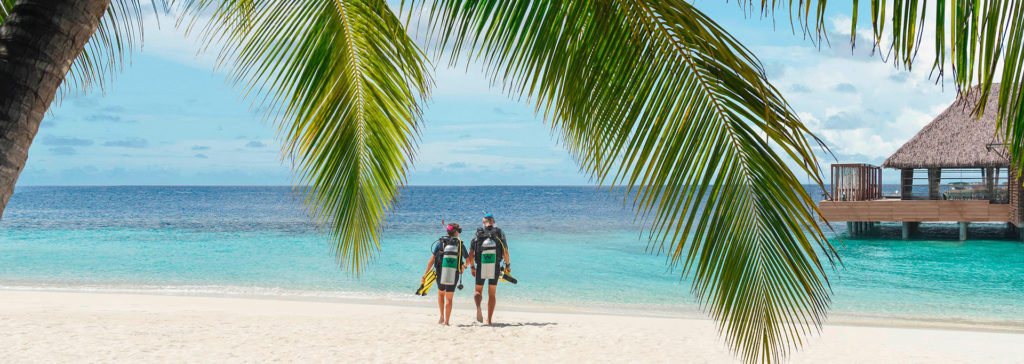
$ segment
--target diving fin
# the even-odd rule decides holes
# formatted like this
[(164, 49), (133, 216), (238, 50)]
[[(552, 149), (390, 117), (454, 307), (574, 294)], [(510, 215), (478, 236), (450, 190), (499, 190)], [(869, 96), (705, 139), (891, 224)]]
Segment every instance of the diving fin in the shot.
[(436, 278), (436, 271), (432, 270), (425, 275), (421, 284), (415, 293), (416, 295), (425, 296), (428, 294)]
[(508, 270), (503, 270), (502, 273), (502, 277), (501, 275), (500, 281), (509, 282), (507, 283), (517, 284), (518, 280), (512, 276)]

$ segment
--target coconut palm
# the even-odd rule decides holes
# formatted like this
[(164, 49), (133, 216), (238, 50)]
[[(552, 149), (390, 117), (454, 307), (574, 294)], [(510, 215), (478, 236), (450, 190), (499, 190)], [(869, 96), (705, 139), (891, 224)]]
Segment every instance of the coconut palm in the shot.
[[(779, 91), (768, 82), (758, 59), (716, 22), (684, 0), (624, 0), (562, 1), (441, 0), (390, 7), (382, 0), (185, 0), (154, 2), (154, 7), (175, 9), (193, 34), (221, 47), (220, 59), (235, 84), (280, 127), (285, 157), (295, 162), (296, 185), (304, 187), (308, 211), (330, 231), (338, 261), (357, 274), (378, 249), (384, 220), (400, 195), (406, 170), (413, 159), (423, 103), (430, 95), (432, 62), (481, 62), (510, 95), (530, 100), (585, 172), (601, 185), (624, 185), (640, 219), (650, 228), (650, 248), (666, 252), (671, 266), (694, 279), (693, 293), (718, 324), (728, 344), (748, 361), (777, 361), (820, 326), (830, 302), (826, 269), (838, 259), (817, 223), (819, 212), (787, 162), (822, 186), (815, 149), (823, 144), (804, 126)], [(10, 197), (44, 112), (62, 91), (102, 86), (143, 38), (139, 0), (0, 0), (0, 213)], [(941, 75), (947, 54), (960, 90), (979, 82), (986, 91), (1001, 68), (1000, 116), (1011, 152), (1021, 149), (1024, 133), (1020, 127), (1021, 32), (1017, 24), (1022, 11), (1017, 1), (939, 1), (930, 18), (926, 2), (898, 1), (892, 6), (878, 0), (870, 1), (875, 46), (902, 67), (911, 67), (927, 19), (936, 19), (937, 69)], [(825, 1), (771, 2), (739, 2), (767, 14), (787, 10), (797, 27), (816, 41), (823, 38)], [(409, 35), (409, 29), (422, 24), (429, 56)], [(1024, 166), (1024, 153), (1012, 153), (1018, 166)], [(854, 0), (854, 28), (859, 4)]]

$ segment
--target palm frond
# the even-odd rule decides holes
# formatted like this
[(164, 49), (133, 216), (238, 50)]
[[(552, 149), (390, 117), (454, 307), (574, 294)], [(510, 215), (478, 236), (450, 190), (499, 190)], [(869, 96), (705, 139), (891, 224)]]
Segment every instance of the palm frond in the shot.
[(305, 186), (306, 203), (312, 215), (332, 233), (337, 259), (357, 274), (379, 248), (380, 229), (404, 182), (406, 168), (413, 155), (421, 114), (419, 103), (431, 83), (422, 53), (407, 35), (399, 20), (382, 0), (241, 1), (198, 1), (186, 5), (195, 11), (213, 10), (212, 21), (199, 31), (208, 42), (224, 41), (221, 63), (229, 68), (233, 81), (245, 85), (245, 92), (257, 106), (278, 122), (287, 158), (294, 160), (298, 186)]
[[(106, 83), (118, 74), (126, 61), (130, 61), (131, 53), (141, 46), (143, 38), (143, 6), (139, 0), (113, 0), (102, 18), (95, 34), (90, 38), (83, 51), (74, 61), (65, 80), (58, 91), (57, 98), (59, 100), (71, 92), (88, 92), (93, 86), (103, 90)], [(4, 21), (10, 9), (14, 6), (15, 0), (0, 0), (0, 24)], [(153, 8), (157, 7), (154, 1)]]
[[(981, 89), (981, 97), (975, 109), (976, 116), (980, 117), (988, 103), (993, 83), (1001, 83), (997, 97), (998, 106), (997, 129), (1004, 138), (1006, 149), (1017, 169), (1024, 169), (1024, 88), (1021, 84), (1024, 78), (1024, 3), (1014, 0), (938, 0), (933, 2), (912, 0), (898, 1), (871, 0), (869, 10), (875, 48), (889, 55), (897, 67), (911, 69), (921, 45), (933, 41), (935, 50), (932, 73), (941, 79), (949, 68), (959, 95), (973, 88)], [(823, 32), (823, 17), (826, 0), (803, 0), (790, 3), (789, 13), (804, 17), (812, 13), (819, 19), (816, 24), (818, 34)], [(859, 1), (852, 1), (853, 14), (852, 33), (856, 36)], [(767, 0), (761, 0), (762, 9), (768, 11), (785, 5)], [(934, 30), (934, 39), (923, 39), (924, 34)]]
[(495, 1), (434, 1), (428, 9), (435, 48), (450, 49), (452, 62), (467, 54), (486, 62), (490, 74), (503, 81), (510, 94), (532, 99), (584, 170), (602, 184), (628, 186), (639, 216), (649, 222), (655, 250), (668, 247), (670, 263), (694, 278), (693, 293), (716, 320), (730, 345), (748, 361), (777, 360), (801, 343), (802, 337), (820, 326), (829, 304), (829, 287), (819, 253), (831, 260), (837, 256), (817, 224), (818, 208), (785, 163), (792, 160), (820, 186), (821, 180), (812, 146), (821, 142), (804, 127), (778, 91), (767, 82), (761, 64), (751, 53), (712, 20), (683, 0), (654, 1), (614, 0), (579, 2), (513, 2)]

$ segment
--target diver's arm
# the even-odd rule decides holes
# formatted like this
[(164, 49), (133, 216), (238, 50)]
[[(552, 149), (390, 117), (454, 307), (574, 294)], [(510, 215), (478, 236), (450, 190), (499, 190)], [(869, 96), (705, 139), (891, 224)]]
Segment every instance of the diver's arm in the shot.
[(466, 262), (466, 266), (469, 266), (471, 269), (471, 273), (474, 277), (476, 273), (475, 269), (475, 265), (473, 265), (474, 261), (475, 253), (472, 247), (469, 251), (468, 256)]
[(503, 231), (501, 231), (501, 239), (503, 243), (503, 253), (505, 262), (507, 267), (510, 267), (510, 265), (509, 250), (506, 237)]
[(471, 255), (470, 254), (467, 250), (466, 250), (464, 245), (461, 246), (462, 250), (465, 254), (464, 256), (460, 256), (461, 259), (463, 264), (460, 267), (460, 272), (464, 272), (465, 270), (469, 265), (470, 260), (469, 259)]
[(460, 263), (459, 268), (459, 272), (460, 274), (464, 272), (466, 267), (468, 266), (468, 259), (469, 257), (464, 244), (462, 244), (460, 239), (460, 250), (459, 261)]
[(435, 256), (433, 255), (432, 254), (428, 262), (428, 266), (424, 274), (424, 278), (426, 276), (433, 267), (434, 266)]

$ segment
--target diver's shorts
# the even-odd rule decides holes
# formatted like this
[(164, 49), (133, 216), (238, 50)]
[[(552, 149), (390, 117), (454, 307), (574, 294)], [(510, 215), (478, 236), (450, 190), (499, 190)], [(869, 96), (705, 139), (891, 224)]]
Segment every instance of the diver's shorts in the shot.
[[(497, 285), (498, 281), (498, 279), (486, 279), (488, 283), (488, 285)], [(476, 278), (476, 286), (480, 286), (484, 284), (485, 279), (478, 278)]]
[(456, 285), (447, 285), (439, 283), (437, 283), (437, 287), (440, 293), (441, 292), (455, 292)]

